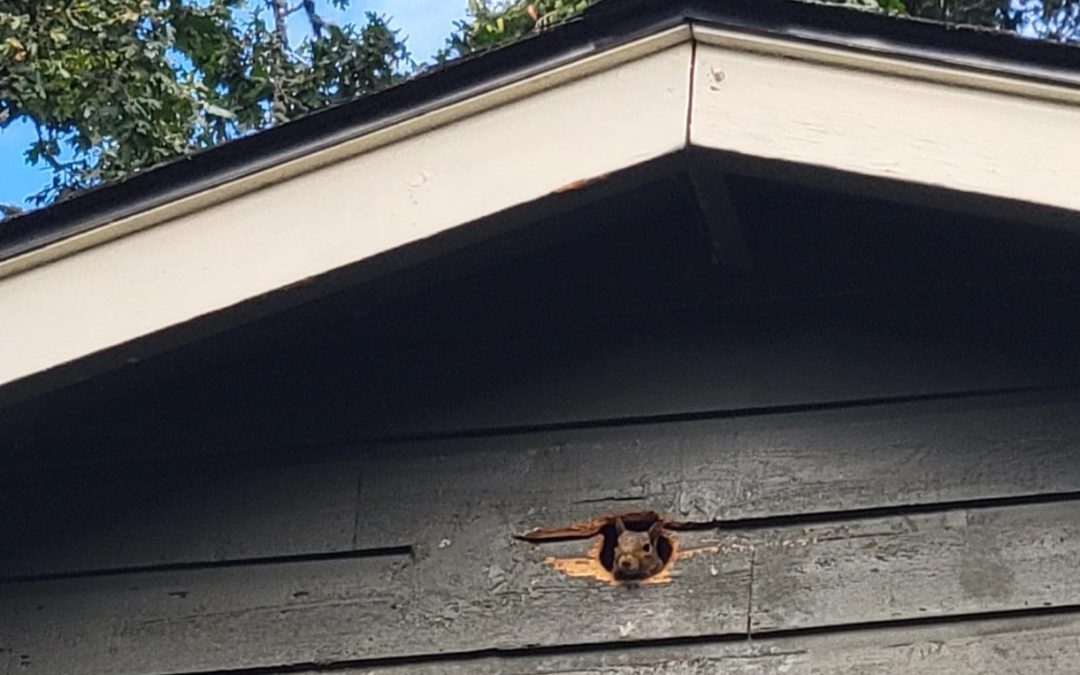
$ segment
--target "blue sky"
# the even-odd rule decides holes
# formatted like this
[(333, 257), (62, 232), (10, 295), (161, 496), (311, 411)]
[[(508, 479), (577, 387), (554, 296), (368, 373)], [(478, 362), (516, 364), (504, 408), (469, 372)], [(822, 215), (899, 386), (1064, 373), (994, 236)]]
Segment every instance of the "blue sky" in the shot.
[[(326, 3), (320, 3), (320, 10), (327, 19), (342, 23), (350, 20), (359, 21), (365, 11), (372, 11), (389, 17), (392, 26), (402, 31), (415, 60), (420, 61), (427, 59), (442, 46), (452, 27), (453, 21), (464, 16), (467, 0), (353, 0), (352, 6), (344, 13), (329, 8)], [(26, 197), (39, 191), (47, 185), (50, 177), (46, 168), (25, 166), (23, 154), (34, 136), (32, 126), (26, 123), (14, 123), (0, 132), (0, 202), (28, 206), (25, 202)]]

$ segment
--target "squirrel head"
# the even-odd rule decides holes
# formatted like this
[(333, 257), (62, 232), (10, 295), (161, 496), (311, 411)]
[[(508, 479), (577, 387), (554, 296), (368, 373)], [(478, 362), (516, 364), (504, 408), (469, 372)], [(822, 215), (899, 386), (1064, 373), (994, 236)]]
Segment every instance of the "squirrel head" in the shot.
[(658, 549), (658, 544), (662, 531), (662, 525), (659, 520), (653, 523), (647, 531), (636, 531), (627, 529), (621, 517), (615, 519), (615, 526), (617, 538), (614, 553), (614, 575), (620, 579), (642, 579), (658, 572), (663, 565)]

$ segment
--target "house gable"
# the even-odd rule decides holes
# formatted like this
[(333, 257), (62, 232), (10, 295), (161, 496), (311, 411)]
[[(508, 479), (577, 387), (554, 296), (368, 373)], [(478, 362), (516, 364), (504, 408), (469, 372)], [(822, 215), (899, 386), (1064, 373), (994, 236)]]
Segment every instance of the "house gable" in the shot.
[[(1072, 52), (790, 3), (732, 0), (719, 22), (707, 3), (627, 0), (536, 40), (566, 48), (532, 64), (413, 111), (345, 124), (352, 108), (329, 112), (327, 134), (288, 144), (311, 120), (190, 159), (194, 171), (253, 148), (255, 157), (156, 191), (185, 171), (175, 165), (15, 222), (59, 221), (21, 244), (0, 281), (5, 351), (0, 356), (0, 674), (12, 675), (191, 675), (465, 673), (904, 673), (1061, 671), (1080, 659), (1080, 499), (1080, 247), (1071, 157), (1033, 150), (1045, 136), (1064, 149), (1076, 141), (1076, 78), (1046, 55)], [(655, 532), (660, 569), (640, 580), (615, 577), (619, 527)], [(1015, 148), (990, 135), (1006, 112), (1034, 121)], [(950, 118), (933, 117), (917, 101), (944, 107)]]

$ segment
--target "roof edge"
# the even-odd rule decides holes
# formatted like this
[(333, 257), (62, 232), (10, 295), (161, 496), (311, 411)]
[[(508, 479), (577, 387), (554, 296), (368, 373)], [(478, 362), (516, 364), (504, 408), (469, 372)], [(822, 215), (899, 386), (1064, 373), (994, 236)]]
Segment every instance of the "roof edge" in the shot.
[(627, 14), (612, 24), (592, 22), (579, 18), (554, 29), (484, 53), (462, 58), (395, 86), (348, 103), (330, 107), (273, 128), (184, 156), (117, 182), (95, 187), (71, 198), (7, 220), (0, 227), (0, 278), (25, 267), (6, 264), (12, 259), (94, 229), (264, 171), (489, 94), (651, 37), (688, 26), (685, 11), (674, 12), (653, 0), (628, 0), (625, 5), (652, 5), (652, 11)]
[[(595, 53), (584, 54), (526, 77), (416, 110), (414, 114), (391, 117), (369, 125), (356, 133), (337, 133), (321, 138), (319, 143), (306, 147), (300, 146), (255, 160), (244, 166), (248, 169), (212, 174), (195, 183), (181, 185), (120, 208), (81, 220), (78, 227), (50, 238), (27, 241), (23, 250), (13, 249), (6, 260), (3, 256), (3, 241), (0, 237), (0, 278), (4, 278), (192, 212), (429, 131), (588, 76), (623, 65), (690, 41), (693, 37), (688, 23), (678, 24), (651, 35)], [(157, 178), (159, 183), (170, 168), (187, 168), (170, 165), (144, 175), (148, 179)], [(138, 188), (141, 176), (114, 187)], [(83, 199), (77, 198), (56, 206), (78, 205)], [(114, 190), (102, 189), (100, 195), (107, 196)]]
[[(410, 124), (432, 129), (433, 118), (443, 114), (447, 124), (461, 108), (484, 109), (483, 97), (504, 96), (511, 87), (537, 81), (578, 64), (617, 53), (621, 48), (696, 24), (792, 43), (801, 42), (895, 60), (900, 59), (1043, 84), (1048, 98), (1060, 98), (1061, 87), (1080, 91), (1080, 50), (995, 31), (950, 26), (792, 0), (621, 0), (596, 4), (580, 18), (552, 30), (482, 55), (467, 58), (382, 92), (308, 116), (273, 129), (217, 146), (4, 222), (0, 229), (0, 277), (10, 275), (170, 218), (186, 208), (215, 203), (210, 194), (242, 181), (256, 189), (293, 175), (300, 164), (315, 168), (390, 141)], [(1023, 96), (1036, 95), (1028, 86), (1011, 92)], [(115, 224), (111, 233), (98, 230)]]

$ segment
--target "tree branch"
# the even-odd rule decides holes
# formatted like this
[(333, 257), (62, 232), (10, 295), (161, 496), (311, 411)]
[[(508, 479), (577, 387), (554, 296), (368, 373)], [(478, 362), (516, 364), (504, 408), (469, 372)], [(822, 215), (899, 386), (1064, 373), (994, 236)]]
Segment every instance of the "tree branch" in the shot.
[(317, 13), (314, 0), (302, 0), (302, 5), (308, 17), (315, 39), (322, 38), (322, 30), (326, 23)]
[(286, 0), (269, 0), (274, 16), (274, 29), (273, 36), (275, 57), (272, 62), (273, 66), (271, 77), (273, 96), (271, 107), (271, 124), (281, 123), (287, 120), (287, 108), (285, 102), (285, 94), (282, 80), (284, 76), (283, 65), (287, 59), (288, 49), (288, 40), (286, 22), (287, 11)]

